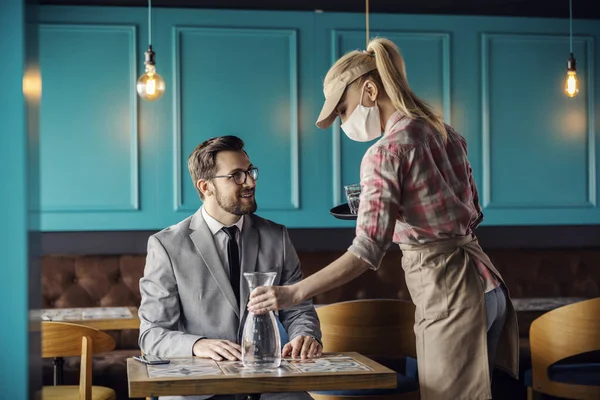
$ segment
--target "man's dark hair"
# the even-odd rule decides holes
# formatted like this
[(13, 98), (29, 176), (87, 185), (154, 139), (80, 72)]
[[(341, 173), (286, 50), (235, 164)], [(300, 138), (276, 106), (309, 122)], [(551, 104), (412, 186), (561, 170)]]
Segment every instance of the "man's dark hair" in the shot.
[[(188, 158), (188, 169), (195, 187), (197, 181), (201, 179), (211, 179), (217, 172), (216, 157), (219, 152), (224, 151), (244, 151), (244, 144), (243, 140), (235, 136), (230, 135), (226, 136), (216, 137), (209, 139), (197, 146)], [(199, 196), (203, 199), (202, 192)]]

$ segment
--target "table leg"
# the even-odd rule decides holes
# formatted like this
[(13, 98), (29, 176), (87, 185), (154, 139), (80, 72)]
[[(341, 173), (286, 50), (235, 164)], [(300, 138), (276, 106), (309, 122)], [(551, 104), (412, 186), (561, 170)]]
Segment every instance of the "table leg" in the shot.
[(64, 359), (61, 357), (55, 357), (54, 359), (53, 357), (54, 375), (54, 386), (61, 385), (63, 384), (63, 371)]

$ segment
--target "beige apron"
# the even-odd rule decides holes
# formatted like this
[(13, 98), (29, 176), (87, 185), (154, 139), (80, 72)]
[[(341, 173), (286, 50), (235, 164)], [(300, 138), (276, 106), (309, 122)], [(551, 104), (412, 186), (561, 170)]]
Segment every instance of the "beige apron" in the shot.
[[(421, 245), (400, 244), (403, 253), (402, 264), (405, 273), (407, 286), (416, 308), (415, 327), (421, 400), (458, 399), (476, 400), (492, 398), (487, 351), (486, 312), (483, 286), (476, 267), (471, 259), (476, 258), (482, 261), (503, 284), (502, 278), (480, 246), (474, 234)], [(498, 346), (495, 364), (518, 379), (518, 329), (516, 315), (507, 290), (507, 318)]]

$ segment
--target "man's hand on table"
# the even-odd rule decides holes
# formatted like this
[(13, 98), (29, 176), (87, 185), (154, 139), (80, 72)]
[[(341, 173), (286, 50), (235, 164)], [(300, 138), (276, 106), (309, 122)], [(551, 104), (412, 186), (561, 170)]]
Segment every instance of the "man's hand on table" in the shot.
[(322, 353), (322, 347), (320, 343), (315, 339), (309, 336), (297, 336), (284, 346), (282, 353), (282, 357), (289, 357), (296, 358), (301, 357), (301, 359), (308, 359), (320, 357)]
[(209, 358), (217, 361), (230, 360), (232, 361), (241, 360), (241, 346), (233, 342), (226, 340), (202, 338), (195, 342), (193, 348), (193, 355), (203, 358)]

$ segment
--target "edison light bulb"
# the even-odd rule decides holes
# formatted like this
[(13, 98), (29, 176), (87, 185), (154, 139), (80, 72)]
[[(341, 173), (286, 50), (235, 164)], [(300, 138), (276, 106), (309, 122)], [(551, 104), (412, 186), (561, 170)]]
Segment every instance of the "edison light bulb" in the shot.
[(157, 99), (161, 97), (165, 90), (165, 83), (163, 79), (160, 75), (156, 73), (156, 69), (154, 65), (146, 65), (146, 72), (138, 79), (137, 86), (137, 91), (140, 96), (146, 100), (152, 101)]
[(137, 80), (137, 92), (144, 100), (153, 101), (161, 97), (165, 90), (165, 83), (162, 77), (156, 73), (155, 61), (154, 58), (155, 54), (150, 45), (149, 49), (145, 53), (146, 57), (145, 66), (145, 73)]
[(578, 92), (579, 93), (577, 76), (575, 71), (568, 71), (567, 75), (567, 79), (565, 85), (565, 90), (566, 94), (570, 97), (575, 97)]
[(579, 91), (578, 86), (578, 82), (576, 74), (576, 63), (575, 59), (572, 53), (568, 61), (567, 78), (565, 84), (565, 93), (570, 97), (575, 97)]

